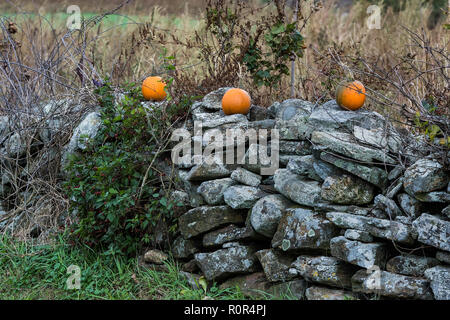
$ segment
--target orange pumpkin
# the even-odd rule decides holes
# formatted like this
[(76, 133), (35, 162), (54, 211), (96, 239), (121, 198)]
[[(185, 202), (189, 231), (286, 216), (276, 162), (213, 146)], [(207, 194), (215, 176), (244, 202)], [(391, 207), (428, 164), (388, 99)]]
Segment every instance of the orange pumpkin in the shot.
[(165, 99), (167, 95), (167, 94), (164, 89), (166, 85), (166, 84), (162, 79), (161, 77), (157, 76), (150, 76), (152, 77), (147, 77), (143, 82), (142, 87), (142, 91), (143, 95), (146, 100), (153, 100), (160, 101)]
[(362, 83), (358, 81), (352, 81), (354, 82), (349, 82), (341, 84), (337, 87), (336, 94), (336, 101), (340, 107), (349, 110), (356, 110), (362, 107), (365, 101), (365, 94), (366, 90)]
[(244, 90), (237, 88), (232, 88), (227, 91), (224, 95), (222, 99), (222, 109), (226, 115), (237, 114), (246, 114), (249, 112), (251, 104), (251, 99), (249, 94)]

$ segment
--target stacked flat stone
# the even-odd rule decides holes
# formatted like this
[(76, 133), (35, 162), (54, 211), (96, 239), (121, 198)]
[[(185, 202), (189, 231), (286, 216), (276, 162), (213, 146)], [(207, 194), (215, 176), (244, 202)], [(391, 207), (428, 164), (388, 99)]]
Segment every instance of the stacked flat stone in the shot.
[[(341, 109), (334, 100), (318, 105), (295, 98), (276, 103), (267, 109), (253, 105), (248, 116), (225, 116), (221, 114), (220, 101), (226, 87), (209, 94), (201, 101), (193, 105), (192, 115), (195, 120), (202, 119), (207, 125), (224, 132), (228, 128), (259, 128), (279, 130), (280, 167), (272, 176), (263, 176), (260, 170), (263, 164), (223, 164), (179, 166), (180, 192), (185, 192), (184, 201), (190, 200), (186, 212), (179, 220), (180, 235), (173, 244), (173, 256), (196, 265), (208, 281), (220, 281), (223, 287), (239, 285), (246, 295), (261, 296), (261, 292), (282, 296), (288, 293), (299, 299), (328, 300), (361, 299), (380, 296), (386, 299), (450, 299), (450, 214), (449, 171), (434, 157), (415, 159), (409, 156), (397, 131), (384, 117), (375, 112), (365, 110), (349, 111)], [(261, 145), (246, 143), (246, 158), (258, 152)], [(424, 250), (413, 250), (423, 246)]]

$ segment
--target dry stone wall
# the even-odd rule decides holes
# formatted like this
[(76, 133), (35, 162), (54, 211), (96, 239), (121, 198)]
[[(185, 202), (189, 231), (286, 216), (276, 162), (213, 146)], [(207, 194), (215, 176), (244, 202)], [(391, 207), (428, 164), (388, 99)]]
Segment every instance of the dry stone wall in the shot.
[[(297, 99), (276, 102), (269, 108), (252, 106), (248, 115), (225, 116), (221, 110), (221, 98), (228, 88), (222, 88), (205, 96), (203, 100), (192, 105), (191, 116), (184, 129), (189, 145), (201, 153), (178, 159), (175, 172), (179, 183), (171, 197), (184, 204), (184, 212), (178, 222), (178, 236), (171, 244), (172, 255), (183, 264), (183, 274), (195, 287), (201, 274), (210, 282), (219, 282), (222, 287), (239, 285), (245, 294), (259, 296), (264, 292), (278, 296), (290, 295), (300, 299), (325, 300), (382, 298), (387, 299), (450, 299), (450, 193), (449, 172), (434, 155), (425, 156), (413, 151), (420, 149), (420, 141), (411, 135), (401, 134), (380, 114), (366, 110), (348, 111), (340, 109), (334, 100), (318, 105)], [(85, 148), (82, 137), (95, 137), (100, 126), (99, 113), (91, 112), (81, 121), (64, 150), (61, 161), (63, 166), (69, 153), (80, 152)], [(24, 152), (23, 144), (9, 132), (8, 119), (0, 117), (0, 153), (2, 160)], [(21, 217), (9, 216), (0, 203), (0, 231), (13, 226)], [(145, 262), (160, 265), (168, 255), (150, 250), (144, 257)], [(231, 128), (241, 130), (237, 140), (227, 141), (221, 155), (221, 138), (227, 138)], [(0, 198), (8, 192), (8, 175), (1, 171)], [(49, 130), (40, 132), (43, 140), (50, 134), (57, 132), (60, 122), (55, 121)], [(252, 136), (250, 132), (257, 133), (257, 140)], [(202, 123), (200, 131), (196, 123)]]
[[(319, 105), (296, 99), (275, 103), (269, 109), (253, 106), (247, 116), (239, 115), (226, 116), (221, 112), (220, 101), (227, 88), (223, 88), (209, 94), (192, 106), (192, 119), (186, 126), (192, 135), (192, 144), (199, 143), (203, 151), (213, 144), (208, 138), (227, 137), (227, 129), (267, 130), (267, 137), (272, 137), (267, 146), (243, 137), (240, 143), (246, 145), (242, 161), (225, 162), (227, 151), (236, 152), (239, 142), (234, 142), (224, 151), (222, 164), (211, 154), (195, 155), (199, 163), (188, 160), (178, 164), (179, 189), (172, 195), (185, 204), (186, 211), (179, 220), (179, 236), (172, 245), (173, 256), (185, 262), (185, 271), (194, 278), (201, 274), (208, 280), (220, 282), (222, 287), (239, 285), (246, 295), (261, 295), (262, 291), (275, 295), (290, 294), (300, 299), (325, 300), (384, 298), (405, 299), (450, 299), (450, 196), (449, 171), (431, 156), (422, 158), (410, 151), (416, 139), (402, 135), (380, 114), (366, 110), (348, 111), (340, 109), (334, 100)], [(260, 158), (255, 164), (249, 161), (252, 155), (259, 155), (258, 151), (273, 155), (279, 150), (279, 168), (269, 175), (260, 173), (266, 164)], [(203, 133), (195, 132), (194, 121), (201, 121)], [(279, 145), (274, 144), (274, 128), (278, 131)]]

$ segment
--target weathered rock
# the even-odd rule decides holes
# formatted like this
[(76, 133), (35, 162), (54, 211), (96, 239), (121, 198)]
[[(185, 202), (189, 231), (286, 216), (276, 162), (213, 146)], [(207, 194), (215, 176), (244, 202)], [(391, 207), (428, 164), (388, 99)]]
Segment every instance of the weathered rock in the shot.
[(312, 150), (312, 146), (310, 142), (308, 141), (295, 141), (283, 140), (285, 141), (280, 141), (279, 148), (279, 152), (283, 154), (289, 154), (302, 156), (311, 154)]
[(231, 173), (231, 177), (234, 181), (239, 182), (245, 185), (256, 187), (261, 183), (262, 177), (259, 175), (242, 168), (239, 167)]
[(378, 161), (379, 162), (389, 164), (395, 164), (396, 160), (391, 157), (384, 151), (363, 146), (357, 143), (350, 134), (338, 132), (328, 132), (314, 131), (311, 136), (311, 142), (322, 145), (335, 152), (354, 159), (370, 163)]
[(445, 171), (440, 163), (434, 160), (423, 158), (414, 163), (414, 164), (405, 170), (404, 177), (404, 181), (403, 183), (405, 191), (412, 196), (421, 193), (426, 193), (438, 190), (445, 187), (449, 180), (449, 175)]
[(413, 218), (419, 217), (421, 213), (421, 205), (419, 201), (409, 195), (405, 193), (402, 193), (397, 195), (398, 202), (403, 211), (409, 216)]
[(271, 284), (266, 278), (263, 272), (258, 272), (247, 275), (238, 276), (227, 280), (220, 285), (219, 288), (222, 289), (239, 287), (242, 293), (243, 294), (248, 297), (262, 298), (265, 294), (264, 293), (270, 291)]
[(253, 143), (248, 148), (245, 154), (242, 159), (238, 161), (238, 164), (242, 164), (244, 168), (255, 173), (262, 175), (268, 175), (268, 173), (265, 173), (264, 170), (270, 168), (272, 159), (270, 157), (271, 153), (271, 149), (266, 146)]
[(386, 244), (378, 243), (361, 243), (363, 242), (349, 240), (342, 236), (331, 239), (330, 241), (331, 253), (334, 257), (341, 259), (350, 263), (367, 269), (376, 266), (383, 268), (386, 262), (387, 250)]
[(205, 121), (202, 122), (202, 127), (205, 129), (215, 128), (226, 124), (241, 123), (247, 123), (248, 121), (247, 117), (245, 115), (241, 114), (234, 114), (232, 115), (228, 115), (222, 116), (219, 118), (215, 118)]
[(320, 158), (325, 161), (332, 164), (337, 167), (342, 169), (380, 188), (384, 189), (387, 185), (388, 178), (386, 171), (380, 168), (372, 166), (373, 167), (363, 165), (355, 162), (336, 157), (327, 152), (323, 152), (320, 154)]
[(312, 110), (313, 104), (309, 102), (297, 99), (289, 99), (284, 101), (283, 101), (277, 109), (276, 122), (275, 128), (279, 129), (280, 139), (287, 140), (305, 140), (309, 138), (313, 129), (308, 123), (309, 116)]
[(450, 193), (445, 192), (441, 192), (437, 191), (439, 192), (433, 192), (416, 194), (414, 197), (422, 202), (441, 203), (450, 203)]
[(96, 112), (92, 112), (85, 117), (74, 131), (71, 139), (69, 143), (69, 147), (71, 144), (75, 144), (77, 148), (82, 150), (86, 149), (88, 141), (94, 138), (97, 134), (102, 124), (100, 114)]
[(198, 271), (199, 271), (199, 269), (195, 261), (195, 259), (192, 259), (182, 265), (181, 270), (185, 272), (194, 273)]
[(205, 203), (204, 199), (202, 195), (198, 193), (198, 187), (200, 186), (198, 183), (189, 181), (187, 180), (189, 172), (184, 170), (178, 170), (178, 175), (181, 181), (183, 189), (189, 196), (190, 206), (196, 208), (194, 207), (199, 207), (205, 204)]
[(238, 227), (234, 225), (230, 225), (225, 227), (218, 230), (213, 231), (204, 235), (203, 240), (203, 247), (209, 247), (221, 245), (227, 242), (249, 239), (253, 238), (255, 236), (255, 232), (250, 228), (246, 226), (244, 227)]
[(237, 241), (235, 242), (228, 242), (223, 244), (222, 247), (224, 249), (234, 247), (240, 247), (241, 245), (241, 243)]
[(290, 299), (294, 298), (299, 300), (304, 298), (307, 284), (305, 280), (301, 279), (302, 280), (294, 280), (273, 285), (270, 289), (270, 293), (276, 298)]
[(224, 193), (224, 202), (234, 209), (252, 208), (253, 205), (262, 197), (266, 195), (263, 191), (257, 188), (248, 186), (239, 185), (235, 185), (226, 189)]
[(385, 194), (387, 198), (392, 199), (394, 198), (403, 187), (403, 180), (404, 179), (400, 178), (389, 186), (386, 190), (386, 192)]
[(367, 242), (365, 243), (373, 242), (373, 237), (368, 232), (364, 231), (351, 229), (347, 229), (345, 232), (344, 237), (350, 240), (354, 240), (362, 242)]
[(339, 204), (350, 204), (361, 205), (370, 203), (373, 199), (374, 193), (373, 187), (361, 179), (346, 174), (341, 176), (331, 176), (325, 179), (324, 183), (322, 184), (321, 195), (322, 199)]
[(342, 205), (332, 204), (328, 202), (319, 202), (313, 207), (317, 211), (326, 213), (327, 212), (344, 212), (357, 215), (367, 216), (374, 210), (371, 208), (361, 207), (353, 205)]
[(281, 107), (281, 103), (277, 101), (275, 101), (272, 105), (267, 108), (267, 110), (270, 116), (274, 118), (275, 118), (278, 112)]
[(174, 241), (171, 248), (172, 252), (174, 258), (179, 259), (186, 259), (192, 257), (194, 253), (200, 252), (199, 251), (199, 246), (197, 242), (192, 240), (188, 240), (184, 239), (181, 235), (174, 240)]
[(256, 105), (251, 105), (248, 116), (250, 121), (259, 121), (267, 119), (272, 117), (271, 116), (267, 108)]
[(290, 267), (295, 258), (284, 254), (276, 250), (270, 249), (266, 249), (257, 252), (256, 255), (263, 268), (265, 274), (267, 279), (272, 282), (276, 282), (280, 281), (284, 282), (292, 278), (292, 276), (289, 272)]
[(442, 214), (448, 217), (449, 219), (450, 217), (450, 205), (446, 207), (442, 210)]
[(186, 180), (191, 181), (201, 181), (229, 177), (231, 173), (230, 169), (224, 164), (215, 157), (211, 156), (206, 158), (200, 163), (191, 168), (187, 175)]
[(50, 143), (61, 130), (64, 130), (64, 126), (66, 123), (59, 117), (53, 117), (53, 118), (46, 119), (44, 128), (43, 128), (38, 131), (39, 137), (43, 143), (47, 144)]
[(86, 149), (88, 142), (93, 140), (96, 136), (102, 125), (101, 117), (98, 112), (92, 112), (86, 115), (86, 116), (75, 129), (68, 144), (64, 148), (61, 160), (61, 166), (64, 168), (67, 164), (68, 159), (69, 155), (77, 151)]
[(442, 266), (436, 266), (426, 270), (425, 275), (426, 278), (431, 281), (431, 288), (433, 292), (435, 300), (450, 300), (450, 267)]
[(366, 129), (383, 128), (385, 124), (385, 120), (379, 113), (368, 111), (361, 109), (354, 111), (345, 110), (338, 106), (335, 100), (331, 100), (314, 109), (307, 122), (316, 130), (329, 131), (334, 131), (337, 129), (347, 129), (353, 132), (353, 129), (356, 125)]
[(21, 157), (25, 154), (27, 147), (26, 141), (21, 137), (20, 133), (16, 132), (9, 136), (4, 143), (6, 151), (9, 157), (14, 158)]
[(144, 261), (148, 263), (158, 264), (162, 264), (169, 259), (169, 256), (165, 253), (159, 250), (158, 250), (155, 249), (147, 251), (144, 255)]
[(222, 110), (222, 105), (221, 103), (223, 96), (231, 87), (223, 87), (211, 92), (204, 96), (200, 104), (203, 107), (208, 110), (214, 111), (218, 111)]
[[(249, 129), (252, 127), (259, 129), (257, 123), (236, 122), (234, 123), (226, 123), (214, 128), (207, 128), (202, 131), (197, 123), (197, 134), (192, 137), (193, 142), (205, 148), (208, 147), (209, 151), (217, 150), (221, 151), (228, 150), (232, 150), (237, 147), (243, 148), (248, 140), (249, 141), (250, 134), (246, 134), (245, 130)], [(211, 120), (208, 122), (204, 122), (209, 126), (213, 126), (216, 124), (217, 120)], [(259, 127), (264, 127), (264, 124), (259, 123)]]
[(223, 179), (218, 179), (207, 181), (202, 182), (196, 191), (201, 194), (203, 198), (208, 204), (213, 205), (225, 204), (224, 197), (224, 193), (227, 188), (236, 184), (234, 180), (230, 178), (221, 178)]
[[(195, 101), (191, 106), (191, 113), (193, 116), (197, 114), (213, 113), (211, 110), (208, 110), (203, 106), (201, 101)], [(219, 112), (218, 110), (214, 113), (218, 114), (219, 114)]]
[(376, 237), (387, 239), (407, 244), (413, 244), (415, 239), (414, 238), (411, 227), (398, 222), (375, 218), (339, 212), (330, 212), (325, 215), (328, 219), (338, 226), (342, 228), (355, 229), (368, 232), (372, 235)]
[[(11, 190), (11, 187), (13, 180), (14, 182), (13, 173), (8, 170), (3, 170), (0, 174), (0, 195), (3, 196), (7, 195)], [(4, 149), (0, 149), (0, 166), (6, 169), (9, 165), (4, 162), (7, 157), (6, 152)]]
[(305, 180), (299, 175), (294, 174), (286, 169), (279, 169), (275, 171), (274, 180), (275, 184), (274, 186), (276, 190), (288, 198), (297, 203), (303, 205), (312, 206), (320, 200), (320, 196), (321, 190), (319, 183), (316, 181)]
[(211, 207), (203, 206), (192, 209), (180, 217), (178, 223), (180, 231), (184, 238), (188, 239), (226, 224), (233, 223), (241, 223), (245, 221), (241, 213), (233, 210), (227, 206), (217, 206)]
[(397, 298), (418, 299), (432, 299), (432, 295), (429, 289), (429, 284), (428, 280), (408, 276), (400, 275), (384, 271), (375, 271), (371, 274), (366, 270), (359, 270), (352, 278), (352, 292), (371, 293), (376, 293), (384, 296)]
[(256, 232), (269, 238), (272, 238), (276, 231), (280, 220), (284, 213), (286, 208), (296, 206), (282, 195), (268, 195), (258, 200), (253, 207), (250, 214), (250, 222), (252, 226)]
[[(381, 219), (386, 219), (390, 220), (389, 217), (384, 210), (382, 210), (374, 206), (370, 212), (370, 215), (373, 217)], [(397, 219), (397, 218), (398, 217), (394, 218)]]
[(223, 117), (219, 112), (209, 113), (211, 112), (204, 112), (200, 113), (194, 113), (192, 116), (192, 120), (194, 121), (198, 121), (202, 122), (202, 127), (205, 128), (203, 124), (203, 122), (207, 122), (215, 120), (217, 120)]
[(412, 217), (406, 216), (397, 216), (394, 220), (400, 223), (407, 225), (412, 225), (413, 219)]
[(397, 204), (392, 200), (380, 194), (375, 197), (374, 202), (375, 206), (380, 209), (384, 211), (391, 219), (395, 219), (395, 217), (402, 215), (402, 211), (398, 208)]
[(436, 254), (436, 259), (437, 259), (442, 262), (448, 264), (450, 264), (450, 254), (449, 252), (439, 251)]
[(401, 165), (396, 165), (388, 174), (388, 180), (391, 181), (399, 178), (402, 174), (404, 169)]
[(316, 174), (320, 177), (320, 182), (324, 181), (327, 177), (332, 176), (340, 176), (344, 174), (344, 171), (329, 163), (321, 160), (316, 159), (313, 164), (313, 168)]
[(397, 256), (389, 260), (386, 265), (386, 270), (390, 272), (395, 273), (412, 276), (419, 277), (423, 276), (425, 271), (426, 270), (435, 266), (439, 264), (439, 260), (429, 257), (418, 256), (412, 255), (406, 256)]
[(266, 129), (269, 137), (271, 136), (271, 131), (275, 126), (276, 121), (273, 119), (264, 119), (266, 120), (254, 121), (246, 123), (240, 123), (239, 126), (243, 129), (256, 129), (254, 130)]
[(289, 251), (306, 248), (317, 249), (328, 249), (329, 245), (330, 239), (338, 235), (339, 231), (331, 222), (324, 218), (319, 214), (307, 209), (297, 208), (299, 209), (288, 209), (280, 221), (276, 232), (272, 240), (272, 248), (280, 248), (285, 251)]
[(321, 177), (317, 175), (317, 174), (314, 168), (314, 162), (316, 161), (313, 155), (308, 155), (304, 156), (300, 156), (297, 158), (290, 159), (287, 164), (287, 169), (296, 174), (309, 177), (311, 179), (318, 181), (322, 181)]
[(10, 119), (9, 117), (5, 115), (6, 116), (0, 116), (0, 144), (2, 144), (7, 137), (7, 136), (10, 131), (10, 125), (9, 123)]
[(2, 201), (0, 201), (0, 220), (2, 216), (6, 214), (6, 210), (5, 212), (4, 207)]
[(412, 226), (415, 231), (418, 235), (418, 241), (438, 248), (446, 251), (450, 251), (450, 243), (449, 239), (450, 233), (450, 222), (442, 220), (429, 214), (424, 213), (413, 222)]
[(398, 133), (393, 130), (392, 128), (388, 129), (384, 128), (366, 129), (355, 125), (353, 133), (357, 140), (363, 143), (367, 144), (383, 149), (387, 149), (393, 153), (398, 153), (401, 149), (401, 145), (402, 143), (401, 138)]
[(332, 289), (324, 287), (314, 286), (310, 286), (306, 291), (305, 295), (308, 300), (359, 300), (357, 295), (350, 291), (336, 289)]
[(173, 190), (170, 195), (175, 204), (179, 206), (189, 206), (190, 204), (189, 196), (186, 192), (178, 190)]
[(267, 186), (269, 187), (273, 187), (274, 183), (274, 181), (273, 176), (270, 176), (266, 177), (262, 180), (261, 185)]
[(195, 258), (206, 279), (211, 280), (218, 280), (236, 274), (249, 273), (257, 271), (257, 259), (255, 255), (255, 249), (251, 247), (247, 246), (236, 245), (228, 248), (219, 250), (211, 253), (199, 253), (195, 254)]
[(285, 167), (290, 162), (288, 161), (295, 160), (299, 160), (302, 156), (293, 155), (279, 154), (279, 163), (281, 167)]
[[(316, 257), (306, 256), (299, 256), (292, 265), (299, 275), (312, 282), (319, 283), (341, 288), (346, 287), (351, 288), (351, 278), (356, 270), (356, 268), (340, 260), (333, 257), (320, 256)], [(290, 273), (294, 273), (292, 269)]]

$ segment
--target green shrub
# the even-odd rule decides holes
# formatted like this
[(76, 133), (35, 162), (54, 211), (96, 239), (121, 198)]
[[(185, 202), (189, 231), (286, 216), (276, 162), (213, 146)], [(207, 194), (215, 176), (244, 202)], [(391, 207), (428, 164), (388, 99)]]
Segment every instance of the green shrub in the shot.
[(264, 36), (265, 44), (270, 48), (269, 52), (263, 52), (260, 46), (258, 46), (256, 38), (251, 38), (247, 51), (245, 53), (243, 61), (251, 75), (255, 85), (260, 86), (264, 85), (268, 87), (278, 87), (283, 75), (288, 76), (290, 73), (287, 63), (292, 57), (293, 52), (299, 57), (303, 57), (304, 39), (300, 33), (296, 29), (296, 23), (285, 24), (281, 22), (277, 22), (268, 30)]
[(89, 141), (87, 148), (83, 152), (71, 155), (67, 168), (69, 177), (65, 183), (67, 195), (70, 200), (70, 211), (76, 214), (79, 220), (72, 228), (72, 236), (90, 246), (101, 246), (131, 255), (143, 245), (151, 245), (155, 243), (154, 235), (162, 226), (170, 228), (166, 234), (175, 229), (176, 219), (174, 212), (174, 204), (160, 188), (160, 174), (153, 165), (155, 159), (163, 157), (165, 144), (170, 134), (169, 126), (179, 119), (184, 117), (191, 102), (190, 97), (185, 97), (178, 103), (171, 101), (164, 107), (157, 107), (150, 111), (141, 104), (142, 94), (139, 87), (131, 85), (126, 88), (127, 95), (116, 105), (112, 89), (108, 83), (96, 91), (101, 108), (101, 117), (103, 125), (94, 141)]

